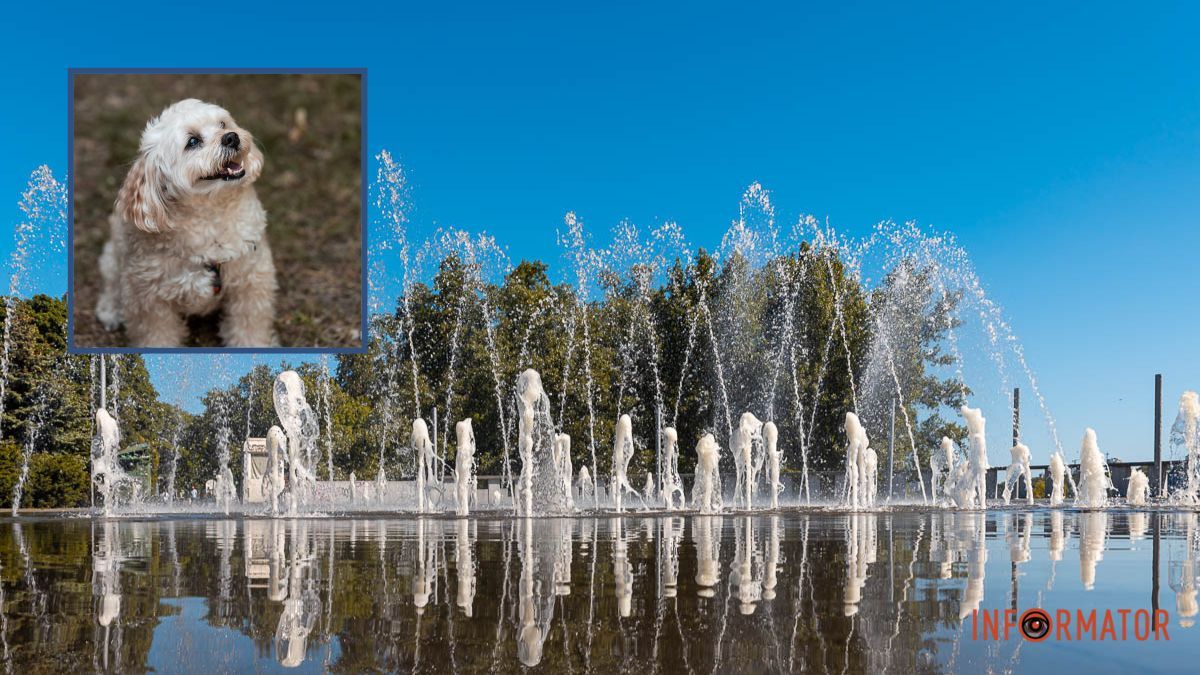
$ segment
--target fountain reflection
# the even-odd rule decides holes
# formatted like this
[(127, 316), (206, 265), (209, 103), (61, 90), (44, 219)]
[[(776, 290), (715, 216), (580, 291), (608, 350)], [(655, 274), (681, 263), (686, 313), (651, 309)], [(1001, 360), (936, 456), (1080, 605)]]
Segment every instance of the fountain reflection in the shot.
[(1103, 511), (1087, 511), (1079, 514), (1079, 542), (1080, 576), (1085, 589), (1092, 590), (1095, 586), (1097, 565), (1102, 560), (1106, 542), (1106, 536), (1108, 525), (1108, 513)]
[[(109, 655), (111, 650), (119, 658), (121, 651), (119, 647), (121, 636), (119, 620), (122, 598), (120, 573), (124, 559), (121, 552), (120, 527), (112, 521), (103, 522), (93, 553), (93, 594), (97, 599), (97, 620), (104, 633), (102, 642), (103, 652), (103, 665), (106, 670), (109, 666)], [(110, 634), (115, 625), (118, 646), (110, 650)], [(115, 665), (119, 670), (120, 666), (119, 660)]]
[(1182, 544), (1183, 550), (1183, 560), (1170, 562), (1169, 583), (1175, 594), (1176, 606), (1180, 626), (1186, 628), (1194, 626), (1195, 618), (1200, 611), (1200, 602), (1196, 599), (1200, 588), (1200, 567), (1197, 563), (1197, 555), (1200, 551), (1200, 529), (1196, 512), (1180, 515), (1181, 527), (1184, 533)]
[[(99, 522), (30, 519), (0, 530), (3, 569), (0, 635), (10, 646), (7, 664), (15, 673), (35, 670), (40, 657), (94, 671), (164, 669), (151, 646), (160, 641), (230, 655), (229, 668), (250, 670), (300, 666), (337, 671), (405, 671), (506, 672), (537, 666), (568, 672), (633, 670), (679, 672), (833, 671), (940, 670), (974, 672), (1046, 665), (1046, 652), (972, 640), (972, 611), (1039, 605), (1050, 609), (1103, 604), (1109, 598), (1085, 591), (1109, 583), (1117, 591), (1152, 573), (1152, 547), (1123, 545), (1157, 530), (1166, 550), (1160, 565), (1170, 579), (1172, 624), (1190, 626), (1197, 615), (1200, 524), (1195, 513), (1155, 515), (1057, 511), (808, 514), (623, 516), (610, 518), (239, 519)], [(1080, 583), (1053, 584), (1055, 567), (1071, 547), (1071, 532), (1079, 532)], [(1200, 656), (1200, 644), (1175, 639), (1154, 658), (1183, 666)], [(985, 585), (1011, 566), (1017, 579), (1038, 579), (1036, 597)], [(1114, 645), (1077, 641), (1072, 645), (1102, 659)]]

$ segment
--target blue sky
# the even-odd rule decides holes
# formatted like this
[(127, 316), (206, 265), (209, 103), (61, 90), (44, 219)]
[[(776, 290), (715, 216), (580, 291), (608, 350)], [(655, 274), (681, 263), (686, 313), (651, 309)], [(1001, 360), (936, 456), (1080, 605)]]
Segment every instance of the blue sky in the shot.
[[(623, 217), (645, 225), (676, 219), (695, 243), (713, 248), (735, 214), (739, 194), (756, 179), (770, 189), (785, 224), (800, 212), (816, 214), (851, 234), (864, 235), (876, 221), (913, 219), (956, 233), (1021, 339), (1073, 458), (1084, 426), (1096, 426), (1104, 450), (1127, 459), (1149, 456), (1153, 372), (1165, 373), (1169, 423), (1180, 391), (1200, 386), (1196, 261), (1200, 244), (1200, 52), (1195, 39), (1200, 5), (1159, 4), (1135, 13), (1128, 4), (1100, 2), (1077, 8), (1005, 5), (902, 8), (887, 3), (828, 6), (691, 3), (650, 8), (620, 2), (589, 9), (495, 3), (397, 6), (376, 15), (354, 2), (205, 8), (132, 2), (117, 9), (86, 4), (67, 10), (25, 3), (6, 9), (1, 127), (8, 130), (0, 175), (13, 207), (31, 169), (46, 162), (60, 175), (65, 171), (67, 66), (366, 66), (369, 70), (369, 149), (393, 151), (408, 171), (418, 229), (446, 225), (493, 233), (514, 257), (557, 259), (555, 232), (565, 211), (576, 210), (603, 244), (604, 232)], [(55, 294), (65, 289), (65, 265), (46, 270), (38, 283)], [(12, 246), (0, 236), (0, 255)]]

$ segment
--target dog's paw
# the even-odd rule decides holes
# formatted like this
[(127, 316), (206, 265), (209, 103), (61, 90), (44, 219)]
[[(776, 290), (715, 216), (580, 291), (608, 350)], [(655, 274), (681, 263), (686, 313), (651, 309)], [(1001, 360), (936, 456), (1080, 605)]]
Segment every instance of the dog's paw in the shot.
[(94, 314), (105, 330), (110, 332), (118, 330), (122, 326), (123, 322), (119, 311), (111, 307), (99, 306)]

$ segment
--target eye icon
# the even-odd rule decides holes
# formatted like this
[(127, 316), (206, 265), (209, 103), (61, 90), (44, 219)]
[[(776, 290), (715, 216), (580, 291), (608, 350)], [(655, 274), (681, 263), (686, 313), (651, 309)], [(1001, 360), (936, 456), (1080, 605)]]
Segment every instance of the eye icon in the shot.
[(1020, 618), (1019, 627), (1022, 634), (1026, 640), (1033, 642), (1039, 642), (1045, 640), (1049, 635), (1051, 628), (1050, 618), (1048, 613), (1041, 609), (1037, 608), (1033, 608), (1025, 611)]

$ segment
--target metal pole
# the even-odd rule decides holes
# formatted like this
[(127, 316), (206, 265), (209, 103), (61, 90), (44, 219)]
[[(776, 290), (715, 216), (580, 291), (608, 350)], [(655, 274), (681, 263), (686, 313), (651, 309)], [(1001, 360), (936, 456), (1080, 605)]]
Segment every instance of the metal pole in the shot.
[(1159, 575), (1160, 559), (1160, 545), (1161, 535), (1159, 513), (1151, 513), (1153, 538), (1152, 557), (1152, 594), (1151, 603), (1156, 617), (1159, 606), (1158, 598), (1159, 600), (1160, 579)]
[(665, 500), (665, 495), (662, 494), (665, 487), (664, 483), (666, 470), (665, 461), (662, 455), (661, 438), (662, 440), (662, 414), (661, 405), (656, 406), (656, 433), (655, 437), (656, 463), (658, 474), (657, 478), (659, 483), (660, 490), (660, 494)]
[(1155, 374), (1154, 449), (1155, 477), (1156, 495), (1162, 497), (1166, 491), (1163, 484), (1162, 461), (1162, 393), (1163, 374)]
[[(437, 443), (439, 437), (438, 432), (438, 411), (435, 405), (432, 412), (432, 416), (434, 432), (433, 431), (432, 438), (433, 454), (434, 458), (438, 458)], [(443, 460), (438, 468), (439, 480), (444, 483), (444, 476), (445, 464)]]
[(895, 559), (895, 552), (893, 532), (894, 532), (892, 514), (887, 515), (887, 524), (889, 539), (888, 545), (889, 555), (888, 568), (889, 566), (889, 601), (894, 601), (894, 597), (895, 585), (894, 581)]
[(894, 396), (891, 401), (890, 418), (891, 422), (890, 425), (888, 447), (889, 464), (888, 465), (888, 497), (890, 502), (893, 498), (894, 494), (894, 451), (896, 400)]
[[(102, 353), (99, 357), (100, 363), (100, 409), (106, 409), (106, 395), (107, 385), (105, 356)], [(93, 509), (95, 505), (94, 461), (94, 458), (90, 458), (89, 467), (90, 505)]]
[[(1019, 387), (1014, 387), (1013, 394), (1013, 409), (1012, 432), (1013, 448), (1020, 442), (1020, 391)], [(1015, 481), (1014, 484), (1016, 488), (1016, 497), (1021, 499), (1019, 481)], [(1006, 470), (1006, 485), (1011, 478)], [(1015, 578), (1015, 562), (1014, 564), (1014, 580)], [(999, 488), (999, 484), (997, 480), (997, 491)], [(1016, 609), (1014, 597), (1014, 604), (1013, 608)]]
[(1020, 441), (1020, 387), (1013, 389), (1013, 424), (1012, 429), (1013, 445), (1016, 446)]

